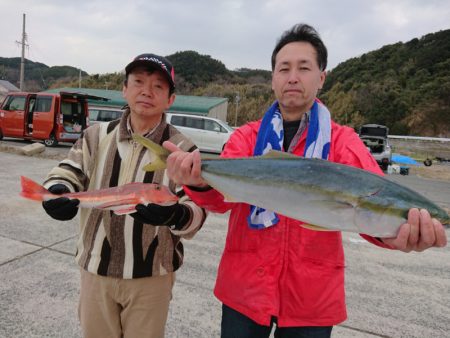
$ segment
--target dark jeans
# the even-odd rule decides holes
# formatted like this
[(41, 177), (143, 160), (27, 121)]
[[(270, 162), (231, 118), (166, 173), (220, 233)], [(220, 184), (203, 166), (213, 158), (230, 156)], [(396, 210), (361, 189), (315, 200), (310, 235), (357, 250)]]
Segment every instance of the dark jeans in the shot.
[[(260, 325), (244, 315), (223, 304), (222, 309), (221, 338), (269, 338), (272, 328), (272, 327), (276, 320), (272, 320), (270, 326), (266, 326)], [(330, 338), (331, 336), (332, 326), (321, 327), (320, 325), (315, 327), (286, 327), (282, 328), (276, 327), (274, 334), (275, 338)]]

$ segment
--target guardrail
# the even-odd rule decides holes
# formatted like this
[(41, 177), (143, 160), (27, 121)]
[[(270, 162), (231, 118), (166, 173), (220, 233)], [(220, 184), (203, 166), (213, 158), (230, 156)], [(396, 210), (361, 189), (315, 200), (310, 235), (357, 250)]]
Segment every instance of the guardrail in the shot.
[(411, 136), (393, 135), (388, 135), (388, 138), (395, 139), (414, 140), (441, 142), (450, 142), (450, 138), (446, 138), (430, 137), (425, 137)]

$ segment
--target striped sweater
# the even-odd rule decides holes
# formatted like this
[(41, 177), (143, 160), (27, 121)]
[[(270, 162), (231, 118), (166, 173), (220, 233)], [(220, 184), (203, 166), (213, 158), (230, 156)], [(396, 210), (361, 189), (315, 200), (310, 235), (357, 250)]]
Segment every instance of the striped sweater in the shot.
[[(102, 211), (98, 209), (80, 209), (80, 231), (77, 245), (76, 262), (84, 269), (95, 274), (127, 279), (163, 275), (177, 270), (183, 263), (183, 245), (180, 238), (190, 239), (200, 228), (206, 217), (205, 211), (192, 202), (181, 190), (176, 192), (181, 195), (180, 202), (189, 207), (191, 218), (181, 230), (171, 230), (165, 226), (155, 226), (141, 223), (128, 215), (116, 215), (109, 211)], [(163, 184), (175, 192), (178, 187), (168, 179), (164, 169), (154, 172), (143, 172), (142, 167), (151, 161), (151, 154), (139, 144), (134, 142), (126, 125), (130, 113), (128, 109), (120, 119), (109, 123), (94, 125), (85, 130), (83, 137), (78, 140), (71, 149), (67, 157), (51, 170), (43, 184), (47, 188), (54, 184), (64, 184), (72, 191), (85, 191), (117, 186), (132, 182), (139, 182)], [(186, 151), (197, 149), (193, 143), (173, 127), (167, 124), (163, 115), (161, 123), (147, 137), (160, 145), (167, 139)]]

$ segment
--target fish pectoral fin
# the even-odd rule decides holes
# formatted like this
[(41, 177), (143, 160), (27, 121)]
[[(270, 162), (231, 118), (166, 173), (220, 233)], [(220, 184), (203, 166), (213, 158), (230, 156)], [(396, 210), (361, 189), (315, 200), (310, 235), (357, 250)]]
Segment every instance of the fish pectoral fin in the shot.
[(338, 231), (336, 230), (330, 229), (315, 225), (312, 224), (302, 223), (300, 226), (310, 230), (319, 231)]

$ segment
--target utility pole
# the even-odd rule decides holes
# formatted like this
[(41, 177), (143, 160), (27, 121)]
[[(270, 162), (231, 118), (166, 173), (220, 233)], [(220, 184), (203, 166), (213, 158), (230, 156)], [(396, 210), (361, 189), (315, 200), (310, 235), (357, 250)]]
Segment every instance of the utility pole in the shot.
[(18, 43), (22, 45), (21, 59), (20, 76), (20, 80), (19, 87), (22, 92), (24, 89), (24, 73), (25, 55), (25, 51), (26, 41), (25, 22), (25, 20), (26, 16), (24, 12), (23, 17), (23, 23), (22, 40), (21, 42), (15, 41)]
[(235, 127), (237, 127), (237, 120), (239, 104), (240, 99), (239, 92), (236, 92), (235, 101), (236, 106), (235, 117)]
[(81, 67), (79, 70), (79, 88), (81, 88), (82, 74)]

